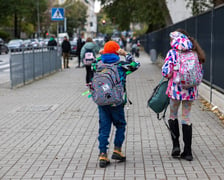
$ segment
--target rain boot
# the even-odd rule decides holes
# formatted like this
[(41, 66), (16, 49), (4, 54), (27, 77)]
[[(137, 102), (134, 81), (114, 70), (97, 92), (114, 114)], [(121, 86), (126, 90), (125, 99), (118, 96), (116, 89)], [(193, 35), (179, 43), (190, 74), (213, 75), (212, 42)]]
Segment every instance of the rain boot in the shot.
[(180, 136), (179, 129), (178, 121), (176, 118), (175, 120), (169, 119), (168, 121), (170, 129), (175, 136), (175, 137), (171, 134), (172, 141), (173, 143), (173, 147), (171, 155), (174, 157), (178, 157), (180, 155), (180, 151), (179, 136)]
[(184, 150), (182, 154), (181, 152), (181, 158), (186, 160), (188, 161), (192, 161), (193, 159), (191, 148), (192, 140), (192, 123), (191, 125), (183, 124), (182, 125), (183, 136), (184, 146)]

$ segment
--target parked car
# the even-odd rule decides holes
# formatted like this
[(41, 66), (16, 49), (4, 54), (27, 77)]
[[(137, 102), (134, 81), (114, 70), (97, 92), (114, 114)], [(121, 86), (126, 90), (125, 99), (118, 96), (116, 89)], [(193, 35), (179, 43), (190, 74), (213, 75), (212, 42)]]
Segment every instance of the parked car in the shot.
[(25, 49), (30, 50), (32, 49), (32, 44), (30, 39), (26, 39), (25, 41), (24, 39), (24, 43), (23, 41), (25, 48)]
[(43, 38), (40, 38), (38, 39), (39, 43), (39, 47), (46, 47), (45, 44), (45, 42)]
[(1, 37), (0, 40), (0, 54), (3, 53), (8, 54), (9, 49), (8, 48), (4, 43), (4, 41)]
[(23, 40), (19, 39), (12, 39), (14, 40), (10, 40), (8, 44), (8, 47), (11, 52), (16, 51), (22, 51), (25, 47), (24, 42), (23, 44)]
[(97, 44), (99, 48), (103, 48), (104, 46), (104, 42), (105, 44), (104, 39), (103, 37), (97, 37), (92, 40)]
[(45, 38), (47, 39), (44, 39), (44, 47), (47, 47), (49, 40), (49, 38)]
[(7, 54), (8, 54), (9, 50), (7, 46), (3, 44), (1, 45), (0, 46), (0, 54), (4, 53)]
[(71, 50), (70, 55), (72, 57), (76, 57), (77, 55), (77, 41), (70, 41), (71, 46)]
[(31, 43), (33, 48), (37, 49), (40, 48), (40, 44), (38, 39), (31, 39)]
[(0, 45), (4, 44), (4, 41), (1, 37), (0, 40)]

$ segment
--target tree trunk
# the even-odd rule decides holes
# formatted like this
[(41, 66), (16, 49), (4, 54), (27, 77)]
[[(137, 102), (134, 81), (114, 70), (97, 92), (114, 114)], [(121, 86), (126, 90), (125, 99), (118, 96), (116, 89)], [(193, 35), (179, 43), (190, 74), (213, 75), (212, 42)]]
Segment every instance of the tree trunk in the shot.
[(18, 25), (18, 20), (17, 13), (15, 10), (14, 17), (14, 37), (17, 38), (18, 38), (18, 27), (17, 29)]

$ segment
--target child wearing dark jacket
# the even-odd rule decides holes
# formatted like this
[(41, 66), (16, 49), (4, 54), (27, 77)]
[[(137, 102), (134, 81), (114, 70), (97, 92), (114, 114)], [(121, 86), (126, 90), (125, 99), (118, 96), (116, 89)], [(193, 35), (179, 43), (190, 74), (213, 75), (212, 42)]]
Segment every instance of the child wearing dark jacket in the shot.
[[(124, 103), (116, 105), (110, 105), (98, 106), (99, 114), (99, 134), (98, 138), (99, 142), (99, 152), (100, 150), (99, 163), (100, 167), (106, 167), (110, 162), (110, 161), (107, 155), (107, 147), (109, 143), (108, 139), (110, 135), (111, 127), (112, 123), (116, 128), (114, 144), (114, 150), (111, 158), (118, 161), (122, 162), (126, 160), (126, 158), (121, 151), (122, 147), (125, 137), (125, 131), (126, 125), (125, 114), (124, 110), (125, 100), (124, 99)], [(101, 55), (100, 60), (101, 61), (106, 64), (117, 63), (119, 62), (118, 68), (119, 74), (121, 80), (125, 91), (126, 75), (131, 72), (137, 70), (140, 65), (140, 62), (135, 62), (132, 56), (122, 49), (120, 47), (115, 41), (108, 41), (105, 45), (103, 50), (100, 51)], [(120, 61), (119, 55), (125, 56), (125, 61)]]

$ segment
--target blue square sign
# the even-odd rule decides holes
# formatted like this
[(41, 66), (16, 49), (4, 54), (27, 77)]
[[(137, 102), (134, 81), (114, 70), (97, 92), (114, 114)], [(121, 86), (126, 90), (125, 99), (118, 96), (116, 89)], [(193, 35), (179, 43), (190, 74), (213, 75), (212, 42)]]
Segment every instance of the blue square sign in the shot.
[(64, 19), (64, 8), (52, 8), (52, 12), (51, 19), (53, 21), (63, 21)]

